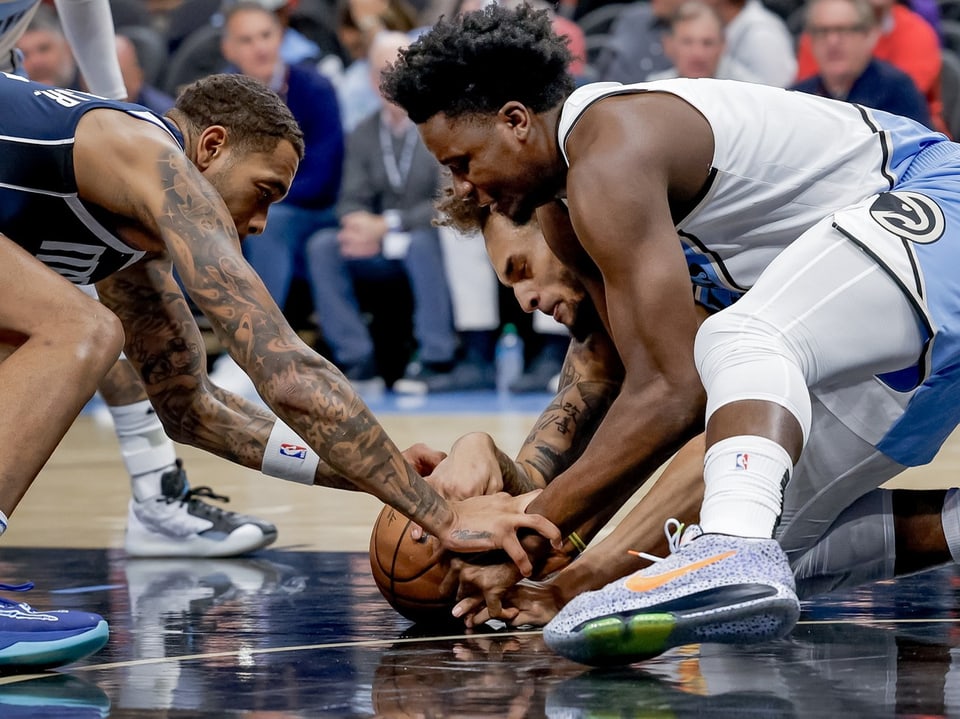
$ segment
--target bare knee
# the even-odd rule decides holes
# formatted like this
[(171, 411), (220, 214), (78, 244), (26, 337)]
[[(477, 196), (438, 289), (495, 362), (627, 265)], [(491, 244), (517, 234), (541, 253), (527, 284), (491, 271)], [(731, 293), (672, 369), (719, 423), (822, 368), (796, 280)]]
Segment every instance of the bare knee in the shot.
[(124, 333), (118, 317), (97, 301), (83, 298), (67, 316), (57, 318), (37, 329), (32, 338), (51, 348), (56, 348), (65, 353), (74, 367), (85, 374), (89, 373), (98, 379), (107, 373), (117, 360), (123, 348)]

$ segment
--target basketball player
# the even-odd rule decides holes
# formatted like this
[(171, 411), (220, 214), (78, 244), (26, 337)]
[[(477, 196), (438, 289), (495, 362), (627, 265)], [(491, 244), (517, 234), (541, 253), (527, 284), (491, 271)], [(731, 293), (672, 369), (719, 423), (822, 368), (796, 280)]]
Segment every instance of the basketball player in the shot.
[[(171, 440), (166, 436), (135, 372), (122, 356), (97, 388), (110, 411), (124, 464), (130, 476), (131, 491), (124, 545), (129, 556), (192, 556), (225, 557), (248, 553), (274, 542), (277, 536), (275, 525), (249, 516), (226, 511), (202, 501), (201, 496), (225, 499), (206, 489), (191, 490)], [(107, 0), (57, 0), (57, 17), (45, 7), (38, 16), (40, 1), (0, 2), (0, 70), (21, 74), (20, 53), (14, 46), (26, 30), (32, 30), (49, 43), (59, 43), (59, 53), (73, 53), (92, 94), (122, 101), (127, 95), (118, 61), (111, 12)], [(84, 289), (96, 298), (94, 288)]]
[[(832, 452), (814, 496), (790, 501), (791, 508), (821, 504), (837, 513), (909, 466), (929, 462), (960, 419), (957, 336), (948, 320), (959, 311), (951, 251), (960, 216), (960, 147), (911, 121), (856, 106), (754, 84), (709, 80), (668, 80), (645, 85), (593, 84), (575, 90), (565, 67), (570, 55), (542, 13), (493, 7), (438, 23), (405, 51), (383, 80), (384, 93), (414, 118), (429, 149), (452, 172), (455, 190), (520, 222), (560, 196), (570, 211), (537, 213), (554, 254), (582, 279), (624, 363), (624, 385), (583, 454), (529, 505), (569, 533), (600, 506), (623, 496), (706, 426), (701, 529), (687, 533), (667, 559), (570, 602), (544, 629), (549, 645), (562, 654), (587, 663), (634, 662), (686, 642), (759, 642), (791, 631), (800, 609), (788, 556), (773, 536), (779, 522), (797, 528), (807, 548), (820, 528), (800, 517), (781, 516), (791, 476), (811, 435), (812, 417), (832, 422)], [(740, 298), (698, 325), (690, 281)], [(857, 387), (874, 380), (888, 391), (864, 398)], [(526, 543), (536, 559), (545, 552), (533, 536)], [(552, 299), (530, 297), (531, 307)]]
[[(532, 429), (514, 462), (497, 449), (490, 435), (473, 434), (462, 437), (428, 479), (447, 496), (482, 494), (502, 487), (510, 492), (546, 486), (581, 454), (622, 385), (622, 366), (581, 282), (550, 251), (535, 219), (520, 228), (504, 216), (479, 207), (474, 200), (449, 197), (438, 208), (461, 232), (482, 231), (489, 257), (502, 282), (513, 289), (522, 305), (529, 296), (557, 298), (572, 336), (559, 393)], [(559, 563), (540, 573), (547, 581), (505, 585), (520, 578), (511, 566), (494, 568), (463, 563), (460, 569), (461, 584), (472, 585), (490, 600), (481, 608), (482, 596), (464, 598), (455, 611), (471, 626), (495, 617), (516, 624), (545, 625), (571, 598), (633, 572), (639, 564), (636, 554), (653, 557), (668, 553), (670, 537), (659, 530), (666, 517), (677, 517), (687, 524), (695, 523), (702, 496), (703, 435), (684, 446), (655, 485), (607, 537), (590, 548), (576, 561), (549, 576)], [(960, 494), (959, 490), (893, 491), (876, 489), (847, 507), (808, 551), (788, 550), (800, 597), (910, 573), (955, 560), (948, 539), (960, 530)], [(822, 433), (814, 420), (809, 444), (791, 482), (792, 488), (824, 481), (816, 476), (819, 467), (829, 465), (834, 436)], [(582, 547), (620, 506), (613, 503), (576, 532)], [(792, 509), (789, 502), (808, 493), (801, 491), (787, 494), (784, 514), (822, 525), (811, 512), (819, 506)], [(710, 314), (711, 295), (697, 286), (695, 309), (701, 322)], [(799, 530), (781, 522), (776, 537), (797, 544)], [(890, 390), (872, 379), (858, 388), (865, 397)], [(578, 554), (570, 545), (567, 556)]]
[[(36, 84), (11, 74), (0, 74), (0, 189), (0, 340), (16, 348), (0, 366), (0, 391), (5, 399), (0, 418), (0, 446), (18, 448), (0, 459), (0, 528), (124, 346), (169, 436), (270, 475), (293, 481), (369, 492), (419, 522), (451, 548), (473, 551), (500, 547), (527, 563), (515, 531), (524, 526), (559, 540), (559, 533), (542, 516), (523, 513), (533, 494), (518, 499), (502, 493), (497, 508), (483, 507), (484, 516), (473, 515), (474, 499), (451, 505), (421, 479), (337, 369), (305, 345), (292, 329), (240, 252), (239, 239), (262, 230), (270, 204), (285, 196), (303, 151), (301, 131), (280, 98), (259, 83), (239, 75), (212, 75), (186, 88), (166, 119), (137, 107), (84, 93)], [(209, 384), (204, 349), (195, 321), (174, 276), (174, 270), (233, 358), (246, 370), (271, 412)], [(98, 285), (99, 304), (68, 282)], [(434, 461), (415, 448), (412, 461)], [(20, 655), (18, 667), (32, 660)]]

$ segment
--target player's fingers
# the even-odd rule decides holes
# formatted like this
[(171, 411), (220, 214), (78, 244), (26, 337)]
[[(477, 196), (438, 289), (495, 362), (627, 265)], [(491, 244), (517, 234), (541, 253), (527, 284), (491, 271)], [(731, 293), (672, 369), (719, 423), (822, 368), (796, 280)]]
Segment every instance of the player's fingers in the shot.
[(452, 611), (453, 616), (458, 618), (475, 613), (477, 609), (483, 605), (483, 597), (477, 596), (471, 596), (460, 600), (453, 608)]
[(523, 514), (519, 525), (534, 530), (549, 540), (555, 549), (560, 549), (563, 543), (561, 531), (551, 521), (542, 515), (533, 513)]
[(426, 534), (421, 526), (417, 524), (411, 522), (409, 531), (411, 538), (415, 541), (422, 541), (426, 539)]
[(509, 534), (504, 538), (503, 549), (514, 562), (517, 566), (523, 576), (527, 577), (532, 574), (533, 568), (532, 563), (526, 551), (515, 534)]
[(454, 588), (460, 581), (460, 565), (459, 560), (452, 560), (446, 573), (440, 583), (438, 590), (441, 596), (449, 596)]

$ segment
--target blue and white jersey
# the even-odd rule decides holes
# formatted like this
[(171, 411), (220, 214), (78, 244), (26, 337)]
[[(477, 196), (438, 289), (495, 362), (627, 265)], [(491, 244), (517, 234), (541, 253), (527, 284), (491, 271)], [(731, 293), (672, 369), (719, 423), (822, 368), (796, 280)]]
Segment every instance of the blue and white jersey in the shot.
[(77, 124), (86, 112), (100, 108), (111, 108), (163, 128), (183, 148), (183, 136), (169, 123), (142, 106), (102, 98), (78, 91), (53, 88), (26, 80), (18, 76), (0, 73), (0, 232), (73, 283), (79, 285), (91, 284), (141, 259), (145, 253), (128, 245), (113, 233), (111, 218), (99, 208), (84, 202), (78, 197), (73, 162), (74, 137)]
[[(928, 341), (914, 366), (878, 377), (897, 397), (881, 412), (872, 410), (863, 415), (873, 429), (883, 427), (883, 437), (869, 437), (878, 449), (904, 466), (928, 463), (960, 421), (960, 285), (955, 276), (960, 263), (960, 144), (905, 118), (851, 104), (762, 85), (716, 80), (677, 79), (631, 85), (600, 83), (584, 86), (567, 98), (561, 116), (557, 135), (567, 163), (565, 144), (578, 119), (592, 103), (613, 95), (643, 92), (667, 92), (686, 100), (704, 116), (713, 131), (715, 150), (704, 198), (676, 225), (698, 300), (717, 311), (738, 300), (785, 247), (824, 219), (884, 267), (913, 304)], [(817, 395), (833, 404), (829, 391)]]
[(584, 111), (595, 102), (611, 95), (642, 92), (667, 92), (683, 98), (702, 113), (713, 130), (715, 148), (709, 185), (702, 200), (677, 226), (695, 285), (730, 292), (733, 299), (745, 292), (780, 251), (818, 221), (836, 211), (894, 187), (919, 151), (948, 138), (905, 118), (815, 96), (757, 84), (707, 79), (675, 79), (639, 84), (597, 83), (581, 87), (568, 98), (563, 109), (557, 135), (566, 161), (566, 140)]

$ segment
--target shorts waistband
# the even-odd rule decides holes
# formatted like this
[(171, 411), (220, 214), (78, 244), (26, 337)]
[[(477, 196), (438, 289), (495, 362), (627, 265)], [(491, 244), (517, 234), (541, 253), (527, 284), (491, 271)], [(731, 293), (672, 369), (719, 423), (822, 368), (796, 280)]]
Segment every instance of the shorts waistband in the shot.
[(947, 160), (954, 160), (960, 169), (960, 144), (952, 141), (941, 141), (928, 146), (918, 153), (902, 176), (898, 184), (908, 182), (929, 169), (941, 165)]

